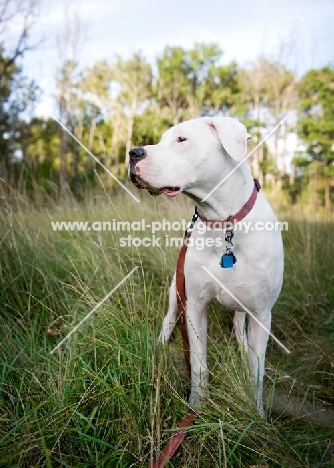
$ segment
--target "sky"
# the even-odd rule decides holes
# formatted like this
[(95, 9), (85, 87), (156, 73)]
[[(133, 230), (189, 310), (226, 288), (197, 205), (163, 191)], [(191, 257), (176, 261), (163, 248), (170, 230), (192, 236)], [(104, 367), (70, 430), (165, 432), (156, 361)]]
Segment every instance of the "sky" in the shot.
[[(218, 43), (224, 52), (222, 60), (223, 64), (235, 60), (241, 65), (245, 65), (263, 54), (274, 59), (279, 57), (279, 43), (296, 44), (283, 57), (287, 65), (301, 74), (311, 68), (315, 68), (334, 63), (334, 0), (252, 0), (113, 0), (71, 0), (72, 10), (77, 10), (80, 18), (81, 34), (77, 57), (82, 65), (91, 65), (96, 60), (106, 60), (113, 62), (116, 53), (127, 59), (133, 53), (140, 50), (152, 64), (166, 45), (179, 45), (190, 49), (195, 42)], [(64, 25), (64, 9), (65, 1), (49, 0), (40, 0), (39, 17), (31, 33), (30, 43), (40, 43), (34, 51), (27, 52), (22, 62), (23, 69), (26, 75), (36, 80), (43, 92), (41, 99), (35, 112), (40, 115), (49, 115), (53, 112), (55, 100), (55, 71), (59, 63), (55, 38)], [(14, 40), (20, 25), (13, 23), (7, 34), (7, 44)]]

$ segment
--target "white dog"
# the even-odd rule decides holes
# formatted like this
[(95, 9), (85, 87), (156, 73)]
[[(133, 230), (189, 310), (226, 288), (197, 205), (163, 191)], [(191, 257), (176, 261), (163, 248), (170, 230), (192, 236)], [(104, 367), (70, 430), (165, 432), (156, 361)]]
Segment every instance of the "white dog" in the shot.
[[(280, 229), (267, 231), (263, 229), (266, 222), (276, 223), (277, 219), (270, 206), (262, 194), (258, 193), (254, 205), (242, 221), (251, 227), (248, 232), (235, 228), (232, 251), (238, 261), (230, 268), (221, 268), (220, 261), (225, 251), (225, 230), (208, 230), (204, 233), (195, 227), (186, 256), (184, 269), (187, 300), (187, 319), (190, 348), (191, 376), (191, 393), (189, 399), (191, 404), (198, 405), (205, 392), (208, 382), (207, 357), (207, 322), (206, 305), (214, 298), (224, 305), (235, 310), (234, 322), (236, 338), (248, 354), (258, 411), (263, 415), (262, 388), (266, 348), (271, 324), (271, 310), (281, 290), (283, 274), (283, 248)], [(200, 217), (210, 220), (224, 220), (238, 212), (249, 200), (254, 189), (254, 182), (246, 162), (240, 163), (246, 155), (248, 134), (245, 127), (238, 120), (228, 117), (206, 117), (182, 122), (164, 133), (159, 144), (135, 148), (130, 151), (129, 177), (137, 188), (147, 189), (153, 196), (162, 193), (171, 197), (184, 193), (195, 202)], [(174, 277), (169, 294), (169, 307), (160, 336), (161, 342), (168, 341), (177, 319), (177, 301)], [(204, 249), (196, 249), (196, 238), (212, 239)], [(245, 306), (259, 321), (248, 315), (247, 325)], [(204, 201), (202, 200), (217, 186), (216, 190)], [(256, 229), (257, 222), (261, 222), (262, 229)], [(217, 280), (225, 287), (220, 286)]]

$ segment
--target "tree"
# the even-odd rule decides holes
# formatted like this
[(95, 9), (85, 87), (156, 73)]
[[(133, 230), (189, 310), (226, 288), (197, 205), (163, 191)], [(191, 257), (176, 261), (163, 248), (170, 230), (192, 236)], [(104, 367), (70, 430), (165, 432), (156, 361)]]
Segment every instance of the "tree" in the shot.
[[(222, 51), (218, 45), (214, 43), (210, 44), (199, 43), (195, 43), (194, 48), (187, 51), (185, 56), (186, 70), (186, 74), (190, 84), (191, 92), (187, 94), (187, 99), (190, 117), (194, 117), (202, 114), (205, 101), (211, 101), (211, 92), (216, 91), (217, 98), (217, 89), (222, 90), (224, 87), (223, 78), (221, 81), (223, 68), (218, 66), (217, 63), (222, 57)], [(219, 94), (219, 99), (223, 96)]]
[(176, 125), (180, 120), (187, 104), (187, 97), (191, 91), (191, 85), (187, 76), (186, 51), (180, 47), (172, 47), (166, 46), (162, 55), (157, 59), (158, 77), (155, 87), (156, 89), (156, 98), (158, 103), (161, 108), (167, 107), (170, 111), (172, 124)]
[(187, 50), (180, 47), (166, 47), (161, 56), (157, 59), (158, 77), (156, 83), (156, 99), (161, 108), (168, 107), (171, 114), (171, 120), (174, 125), (186, 118), (192, 118), (207, 112), (212, 112), (216, 113), (220, 110), (227, 110), (234, 104), (234, 95), (238, 92), (237, 67), (235, 62), (224, 66), (218, 65), (223, 53), (217, 44), (206, 44), (198, 43), (191, 49)]
[[(15, 77), (18, 71), (18, 68), (12, 64), (10, 68), (7, 68), (7, 73), (3, 76), (2, 81), (2, 85), (0, 88), (0, 133), (2, 137), (0, 141), (1, 162), (1, 166), (0, 168), (2, 173), (7, 172), (10, 157), (9, 152), (9, 142), (7, 137), (10, 123), (9, 124), (10, 119), (8, 111), (8, 101), (9, 101), (12, 88)], [(0, 56), (0, 67), (3, 60), (2, 54)]]
[[(14, 163), (22, 164), (26, 156), (26, 149), (29, 137), (30, 128), (30, 124), (39, 95), (39, 89), (34, 81), (28, 79), (16, 65), (12, 63), (11, 67), (7, 68), (6, 74), (2, 78), (2, 85), (0, 88), (0, 133), (2, 136), (0, 146), (0, 169), (3, 174), (9, 175)], [(0, 65), (3, 58), (0, 55)]]
[[(296, 106), (296, 87), (297, 81), (294, 73), (287, 69), (284, 64), (278, 61), (272, 62), (264, 59), (263, 67), (267, 105), (273, 118), (273, 126), (276, 127), (287, 111)], [(279, 132), (274, 132), (274, 155), (276, 159), (278, 156), (278, 142)], [(280, 131), (285, 133), (285, 127)], [(284, 168), (282, 172), (286, 172)]]
[[(241, 114), (244, 118), (247, 117), (247, 127), (252, 135), (254, 144), (258, 143), (262, 136), (261, 132), (265, 124), (263, 111), (266, 104), (266, 86), (264, 76), (263, 63), (263, 59), (260, 58), (256, 61), (251, 63), (245, 68), (239, 69), (238, 74), (238, 78), (240, 86), (240, 92), (236, 111), (237, 115)], [(264, 146), (262, 144), (253, 154), (251, 161), (251, 166), (254, 176), (258, 178), (263, 185), (263, 173), (261, 169), (261, 162), (264, 160), (263, 153)]]
[[(67, 129), (69, 128), (72, 113), (75, 107), (74, 103), (75, 97), (78, 92), (80, 78), (79, 75), (77, 58), (80, 39), (80, 19), (76, 10), (72, 8), (70, 3), (66, 3), (64, 11), (64, 19), (62, 27), (57, 36), (57, 44), (58, 54), (61, 65), (58, 71), (56, 85), (58, 92), (57, 97), (57, 101), (60, 119)], [(60, 182), (60, 191), (64, 192), (68, 189), (67, 176), (68, 165), (67, 156), (69, 136), (65, 130), (61, 130), (61, 137), (60, 172), (59, 170)]]
[(160, 110), (156, 103), (153, 103), (146, 108), (140, 115), (136, 116), (134, 126), (133, 136), (134, 146), (144, 146), (158, 143), (162, 135), (171, 125), (169, 112), (168, 112), (166, 107)]
[[(29, 42), (29, 34), (37, 15), (38, 0), (1, 0), (0, 5), (0, 129), (1, 139), (0, 148), (1, 170), (7, 175), (13, 162), (22, 160), (28, 135), (28, 120), (31, 113), (30, 109), (36, 101), (37, 95), (37, 88), (36, 84), (24, 77), (20, 68), (17, 64), (18, 58), (23, 56), (26, 52), (34, 47)], [(7, 38), (11, 36), (11, 45), (7, 45)], [(15, 21), (16, 29), (12, 27)]]
[(197, 92), (200, 106), (216, 114), (220, 111), (225, 113), (235, 106), (238, 94), (240, 90), (238, 78), (238, 65), (234, 61), (229, 64), (222, 66), (214, 64), (209, 68), (207, 75), (200, 85)]
[(44, 186), (49, 189), (50, 187), (49, 180), (57, 184), (59, 180), (60, 152), (60, 144), (61, 144), (58, 125), (52, 118), (45, 119), (35, 117), (30, 121), (29, 130), (29, 138), (27, 143), (25, 163), (26, 171), (26, 179), (28, 180), (32, 177), (40, 185)]
[(117, 99), (121, 104), (127, 116), (126, 140), (125, 145), (125, 163), (128, 164), (129, 160), (129, 154), (132, 144), (132, 136), (135, 117), (142, 108), (145, 103), (151, 96), (152, 74), (152, 70), (150, 65), (140, 53), (135, 53), (132, 58), (128, 60), (124, 60), (118, 57), (113, 67), (113, 79), (117, 84), (119, 88)]
[(324, 178), (324, 200), (325, 208), (328, 213), (331, 209), (331, 188), (333, 183), (334, 171), (334, 67), (325, 67), (320, 69), (311, 70), (305, 74), (301, 81), (300, 88), (300, 115), (298, 125), (298, 134), (307, 144), (307, 156), (304, 160), (298, 162), (303, 164), (306, 162), (307, 167), (318, 167), (320, 175)]
[[(84, 70), (80, 86), (81, 98), (78, 103), (78, 107), (80, 111), (78, 119), (79, 134), (75, 135), (82, 140), (83, 120), (84, 113), (89, 121), (89, 128), (88, 149), (92, 152), (97, 125), (97, 121), (99, 117), (102, 118), (101, 111), (101, 107), (107, 104), (110, 97), (109, 92), (111, 77), (111, 70), (109, 65), (104, 61), (97, 61), (90, 67), (86, 67)], [(93, 161), (91, 157), (89, 157), (87, 166), (89, 172), (93, 166)]]
[(3, 80), (12, 67), (16, 62), (18, 58), (23, 56), (28, 51), (33, 49), (36, 46), (29, 44), (29, 35), (37, 16), (38, 0), (2, 0), (0, 3), (0, 38), (8, 36), (8, 32), (14, 20), (19, 26), (18, 31), (18, 36), (16, 40), (16, 45), (10, 49), (5, 47), (4, 40), (0, 40), (0, 55), (3, 57), (0, 64), (0, 84), (2, 87)]
[[(73, 130), (73, 113), (76, 107), (75, 98), (78, 92), (80, 79), (80, 75), (77, 62), (73, 60), (67, 60), (59, 70), (57, 76), (56, 86), (58, 91), (57, 100), (59, 116), (61, 121), (67, 129)], [(67, 155), (69, 138), (68, 132), (60, 128), (61, 136), (60, 172), (59, 170), (60, 180), (60, 188), (61, 192), (65, 192), (68, 187), (67, 181), (68, 163)]]
[[(246, 67), (239, 70), (240, 93), (237, 113), (241, 111), (248, 119), (247, 126), (250, 128), (254, 143), (257, 144), (263, 136), (263, 127), (272, 128), (277, 126), (288, 110), (295, 108), (297, 104), (297, 80), (295, 74), (290, 70), (279, 60), (271, 60), (261, 55), (257, 60), (251, 63)], [(285, 148), (286, 139), (288, 131), (286, 122), (283, 127), (276, 131), (272, 137), (274, 141), (273, 150), (273, 157), (275, 161), (277, 172), (281, 172), (281, 176), (285, 174), (286, 169), (282, 157), (285, 153), (284, 149), (282, 155), (278, 150), (278, 140), (280, 139), (285, 143), (281, 146)], [(265, 155), (264, 151), (265, 147), (262, 144), (253, 155), (251, 163), (254, 175), (263, 181), (263, 170), (268, 164), (264, 159)]]

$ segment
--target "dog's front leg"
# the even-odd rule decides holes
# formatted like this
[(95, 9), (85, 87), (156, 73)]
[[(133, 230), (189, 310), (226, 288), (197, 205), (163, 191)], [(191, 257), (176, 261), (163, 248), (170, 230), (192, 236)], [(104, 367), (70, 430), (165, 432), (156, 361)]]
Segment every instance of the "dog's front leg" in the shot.
[(163, 344), (169, 340), (177, 319), (177, 303), (176, 280), (176, 275), (174, 274), (172, 282), (169, 291), (169, 304), (168, 311), (166, 315), (163, 320), (162, 329), (159, 336), (159, 342)]
[(208, 378), (209, 376), (207, 366), (207, 318), (206, 305), (197, 299), (188, 298), (187, 303), (187, 329), (189, 338), (190, 350), (191, 376), (191, 392), (189, 398), (189, 403), (197, 407), (201, 404), (200, 400), (203, 397), (208, 386)]

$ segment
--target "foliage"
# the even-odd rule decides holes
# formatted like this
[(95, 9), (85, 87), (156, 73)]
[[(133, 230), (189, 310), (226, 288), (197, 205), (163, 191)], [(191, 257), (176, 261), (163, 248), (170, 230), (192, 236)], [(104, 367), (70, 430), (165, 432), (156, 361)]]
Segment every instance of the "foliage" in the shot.
[[(296, 157), (294, 162), (298, 168), (309, 168), (309, 173), (324, 179), (324, 198), (325, 208), (329, 211), (331, 203), (331, 182), (334, 176), (334, 68), (327, 67), (317, 70), (310, 70), (302, 79), (300, 85), (300, 94), (301, 98), (300, 107), (301, 110), (297, 128), (300, 136), (307, 144), (307, 157)], [(321, 190), (323, 184), (316, 183), (316, 189)]]
[(0, 146), (0, 167), (6, 175), (10, 174), (14, 165), (25, 159), (26, 155), (27, 147), (29, 141), (31, 120), (33, 115), (36, 102), (39, 96), (39, 90), (34, 81), (30, 81), (22, 75), (21, 71), (14, 67), (9, 77), (7, 74), (7, 83), (2, 89), (2, 94), (0, 106), (0, 130), (2, 134)]
[(158, 73), (158, 78), (156, 82), (156, 94), (158, 104), (162, 107), (167, 107), (170, 111), (172, 121), (174, 125), (182, 120), (200, 115), (212, 111), (216, 113), (220, 110), (228, 110), (235, 102), (233, 97), (238, 91), (237, 78), (237, 65), (234, 61), (230, 65), (221, 66), (219, 62), (222, 56), (222, 52), (217, 44), (206, 44), (198, 43), (191, 49), (187, 50), (180, 47), (166, 47), (162, 55), (157, 59)]
[(298, 130), (300, 135), (308, 145), (308, 152), (311, 157), (309, 161), (317, 160), (324, 166), (324, 174), (334, 176), (334, 168), (333, 164), (334, 158), (334, 150), (333, 146), (334, 136), (334, 68), (326, 67), (319, 70), (311, 70), (304, 76), (301, 82), (301, 100), (300, 104), (301, 110), (301, 115), (298, 124)]
[[(74, 59), (64, 59), (57, 73), (57, 89), (58, 117), (70, 132), (110, 170), (119, 177), (125, 177), (129, 149), (133, 146), (157, 143), (164, 130), (181, 121), (203, 115), (232, 115), (244, 122), (253, 138), (248, 144), (251, 151), (288, 112), (292, 116), (273, 134), (271, 144), (261, 145), (254, 150), (249, 161), (253, 174), (263, 185), (280, 186), (292, 194), (294, 202), (304, 194), (314, 191), (317, 198), (312, 201), (316, 212), (322, 205), (330, 213), (333, 199), (333, 69), (329, 67), (319, 70), (311, 70), (298, 82), (296, 75), (280, 61), (262, 57), (242, 68), (235, 62), (223, 63), (223, 53), (217, 44), (196, 43), (192, 48), (166, 46), (157, 58), (155, 67), (148, 63), (142, 53), (135, 53), (128, 59), (117, 56), (113, 62), (97, 61), (82, 70)], [(1, 131), (4, 136), (0, 149), (4, 167), (14, 183), (29, 184), (29, 171), (33, 169), (39, 182), (45, 186), (52, 182), (60, 186), (61, 191), (74, 190), (77, 195), (84, 187), (95, 183), (95, 171), (100, 171), (100, 165), (64, 131), (44, 118), (34, 118), (33, 111), (38, 95), (36, 85), (27, 81), (14, 65), (3, 79)], [(288, 133), (295, 130), (297, 116), (297, 132), (301, 143), (306, 142), (306, 150), (295, 155), (289, 175), (286, 158)]]

